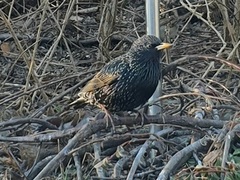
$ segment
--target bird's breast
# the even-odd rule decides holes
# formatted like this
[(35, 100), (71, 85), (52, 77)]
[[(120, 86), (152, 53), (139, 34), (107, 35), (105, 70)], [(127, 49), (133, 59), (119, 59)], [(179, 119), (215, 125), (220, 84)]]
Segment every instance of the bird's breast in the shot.
[(129, 65), (126, 69), (127, 65), (119, 74), (120, 74), (116, 82), (108, 86), (99, 89), (97, 93), (95, 93), (95, 98), (108, 109), (111, 111), (128, 111), (132, 110), (137, 107), (146, 103), (149, 98), (151, 97), (157, 86), (159, 80), (160, 74), (160, 68), (159, 63), (149, 63), (145, 64), (135, 64)]

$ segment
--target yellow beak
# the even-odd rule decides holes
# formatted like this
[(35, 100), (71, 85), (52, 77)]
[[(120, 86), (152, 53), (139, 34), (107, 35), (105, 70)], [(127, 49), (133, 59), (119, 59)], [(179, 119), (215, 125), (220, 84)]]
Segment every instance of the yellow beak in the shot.
[(173, 44), (167, 43), (163, 43), (160, 45), (156, 46), (157, 50), (161, 50), (170, 48), (172, 45)]

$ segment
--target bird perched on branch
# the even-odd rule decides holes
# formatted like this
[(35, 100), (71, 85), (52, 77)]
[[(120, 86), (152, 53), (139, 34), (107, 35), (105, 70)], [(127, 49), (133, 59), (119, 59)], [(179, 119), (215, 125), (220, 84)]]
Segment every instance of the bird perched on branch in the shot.
[(133, 43), (129, 51), (125, 54), (118, 57), (114, 59), (108, 63), (85, 85), (78, 94), (79, 98), (70, 104), (71, 105), (82, 106), (80, 105), (87, 104), (94, 105), (105, 111), (108, 115), (108, 111), (112, 112), (127, 111), (131, 111), (140, 106), (145, 104), (154, 92), (158, 84), (161, 73), (159, 59), (161, 56), (161, 50), (171, 47), (171, 44), (165, 43), (161, 43), (160, 39), (152, 35), (144, 35)]

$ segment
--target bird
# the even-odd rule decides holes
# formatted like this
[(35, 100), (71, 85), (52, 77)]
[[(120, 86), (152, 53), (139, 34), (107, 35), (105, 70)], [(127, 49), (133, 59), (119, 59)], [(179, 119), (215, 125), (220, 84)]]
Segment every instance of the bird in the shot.
[(153, 94), (158, 84), (161, 74), (160, 62), (159, 60), (162, 55), (162, 50), (173, 46), (169, 43), (162, 43), (160, 39), (153, 35), (144, 35), (133, 42), (132, 46), (127, 53), (115, 58), (106, 64), (100, 71), (96, 73), (92, 79), (88, 81), (86, 85), (82, 88), (78, 94), (78, 98), (70, 104), (79, 107), (88, 104), (96, 106), (109, 115), (111, 121), (112, 123), (111, 117), (109, 112), (113, 112), (132, 111), (139, 107), (143, 106)]

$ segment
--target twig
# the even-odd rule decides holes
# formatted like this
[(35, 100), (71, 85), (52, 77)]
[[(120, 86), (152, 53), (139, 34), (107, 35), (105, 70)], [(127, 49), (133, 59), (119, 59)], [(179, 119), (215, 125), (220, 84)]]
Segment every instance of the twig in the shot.
[(208, 137), (203, 137), (203, 138), (184, 148), (178, 152), (170, 159), (161, 172), (158, 177), (157, 180), (165, 180), (169, 179), (169, 176), (173, 173), (193, 155), (191, 154), (195, 151), (201, 151), (203, 147), (204, 148), (209, 145), (212, 140)]
[[(106, 129), (106, 119), (100, 119), (96, 121), (91, 121), (82, 127), (77, 127), (65, 130), (66, 131), (55, 131), (51, 133), (45, 134), (40, 134), (32, 136), (5, 137), (1, 136), (0, 137), (0, 141), (19, 142), (30, 142), (34, 143), (39, 142), (47, 142), (56, 140), (63, 137), (71, 135), (77, 132), (77, 131), (81, 131), (82, 134), (79, 134), (78, 141), (79, 142), (84, 141), (85, 138), (87, 138), (93, 134), (103, 129)], [(145, 124), (155, 123), (156, 124), (169, 125), (171, 124), (177, 126), (184, 126), (190, 128), (207, 128), (211, 127), (218, 128), (222, 128), (226, 121), (225, 122), (221, 120), (212, 120), (208, 119), (200, 120), (189, 117), (173, 116), (168, 115), (161, 117), (160, 118), (157, 114), (156, 116), (146, 116), (144, 123)], [(130, 126), (137, 125), (141, 125), (142, 121), (141, 117), (137, 118), (129, 116), (124, 116), (126, 117), (118, 117), (118, 119), (113, 119), (113, 121), (116, 126), (119, 125), (125, 125)], [(32, 117), (28, 120), (31, 122)]]
[(43, 85), (36, 88), (31, 89), (26, 92), (20, 92), (22, 91), (17, 92), (14, 94), (12, 94), (0, 100), (0, 105), (4, 105), (3, 104), (15, 99), (24, 95), (26, 95), (38, 90), (54, 84), (59, 82), (80, 76), (90, 73), (95, 73), (98, 69), (94, 70), (92, 70), (85, 72), (83, 72), (69, 76), (55, 80), (56, 81), (52, 81), (46, 84), (43, 84)]
[(222, 52), (225, 48), (227, 44), (223, 38), (220, 32), (218, 31), (217, 30), (212, 24), (213, 23), (209, 22), (202, 17), (202, 14), (201, 14), (197, 12), (193, 9), (190, 7), (192, 6), (190, 2), (187, 0), (188, 4), (187, 6), (187, 4), (182, 1), (184, 0), (180, 0), (180, 2), (184, 8), (185, 8), (195, 15), (196, 17), (200, 19), (212, 29), (217, 35), (221, 41), (223, 45), (221, 49), (218, 51), (217, 56), (217, 57), (221, 55)]
[(100, 9), (99, 8), (97, 5), (96, 7), (92, 7), (78, 10), (74, 11), (73, 10), (73, 14), (77, 15), (80, 14), (86, 14), (96, 12)]
[(77, 169), (77, 180), (83, 180), (82, 169), (81, 165), (80, 158), (77, 152), (75, 152), (74, 154), (73, 152), (73, 157), (76, 169)]
[(64, 34), (64, 31), (68, 22), (70, 16), (75, 3), (75, 1), (71, 1), (68, 7), (68, 10), (65, 12), (67, 12), (63, 21), (63, 24), (58, 36), (54, 42), (54, 44), (50, 47), (48, 52), (47, 52), (45, 56), (39, 65), (38, 64), (37, 70), (40, 70), (43, 64), (47, 59), (47, 57), (49, 61), (46, 64), (43, 70), (42, 74), (44, 74), (45, 73), (47, 68), (50, 61), (51, 60), (56, 48), (59, 43), (61, 39)]
[(134, 160), (130, 170), (128, 173), (127, 180), (132, 180), (134, 176), (135, 172), (137, 168), (140, 163), (141, 159), (143, 155), (146, 151), (148, 147), (149, 147), (152, 142), (153, 141), (149, 140), (145, 142), (142, 146)]
[[(130, 170), (128, 173), (127, 180), (132, 180), (139, 164), (140, 164), (142, 158), (148, 147), (149, 148), (150, 146), (156, 138), (155, 139), (152, 135), (142, 146), (138, 153), (137, 154), (134, 160)], [(165, 129), (160, 131), (155, 134), (158, 136), (162, 136), (167, 134), (173, 131), (173, 128), (167, 128), (169, 129)]]
[(35, 111), (30, 117), (40, 117), (47, 109), (49, 107), (55, 102), (60, 99), (64, 96), (69, 93), (74, 89), (75, 89), (83, 84), (89, 80), (94, 76), (92, 75), (93, 76), (89, 76), (78, 83), (72, 87), (61, 93), (57, 96), (55, 97), (44, 106)]
[(105, 61), (107, 57), (107, 59), (110, 59), (109, 53), (108, 49), (110, 48), (110, 38), (113, 31), (113, 27), (114, 27), (117, 10), (117, 0), (112, 0), (114, 1), (107, 0), (102, 11), (101, 18), (98, 31), (98, 36), (97, 38), (99, 42), (99, 48), (98, 59)]
[[(94, 122), (91, 122), (83, 126), (76, 134), (60, 152), (51, 160), (35, 178), (34, 180), (37, 180), (45, 176), (57, 167), (59, 162), (66, 158), (67, 152), (74, 148), (76, 144), (86, 138), (102, 129), (106, 128), (107, 123), (106, 119), (100, 119)], [(171, 118), (171, 116), (166, 116), (159, 119), (155, 119), (155, 122), (153, 120), (154, 115), (145, 120), (144, 123), (166, 123), (182, 124), (182, 123), (189, 127), (192, 127), (202, 125), (205, 127), (211, 125), (209, 126), (222, 127), (224, 122), (220, 121), (216, 121), (202, 120), (200, 121), (196, 119), (192, 121), (188, 118), (184, 119), (183, 117)], [(141, 124), (141, 118), (134, 118), (136, 117), (130, 118), (122, 118), (117, 120), (113, 119), (115, 126), (118, 125), (123, 124), (127, 125), (134, 124)], [(198, 145), (202, 143), (198, 141), (197, 141)], [(194, 146), (190, 146), (190, 148), (194, 148), (195, 144)], [(48, 140), (49, 138), (51, 136), (48, 136)]]
[[(101, 156), (100, 158), (101, 152), (101, 144), (98, 142), (94, 142), (96, 143), (93, 143), (94, 154), (95, 162), (97, 162), (101, 161)], [(101, 166), (96, 165), (93, 167), (95, 167), (97, 174), (99, 178), (103, 178), (105, 177), (105, 173), (103, 167)], [(97, 132), (97, 133), (93, 135), (93, 141), (95, 138), (96, 140), (99, 135), (99, 132)]]
[[(41, 32), (43, 27), (43, 23), (44, 21), (47, 8), (48, 2), (47, 0), (46, 0), (43, 2), (44, 6), (42, 12), (43, 10), (43, 12), (41, 16), (40, 25), (39, 23), (38, 30), (35, 44), (34, 45), (34, 49), (32, 54), (30, 58), (30, 64), (26, 80), (24, 92), (25, 92), (29, 89), (30, 85), (30, 82), (31, 74), (35, 74), (36, 73), (35, 70), (36, 63), (35, 62), (35, 57), (37, 52), (38, 44), (38, 40), (39, 42)], [(22, 111), (25, 101), (25, 96), (22, 96), (20, 107), (21, 112)], [(42, 95), (45, 103), (49, 101), (48, 95), (47, 97), (46, 93), (42, 93)], [(32, 97), (32, 101), (33, 100), (36, 94), (34, 93)], [(39, 83), (36, 82), (38, 87)]]
[[(230, 146), (231, 148), (231, 143), (234, 138), (235, 137), (237, 132), (240, 132), (240, 124), (237, 124), (232, 130), (228, 132), (225, 138), (225, 144), (223, 154), (221, 166), (223, 169), (226, 168), (226, 164), (229, 156)], [(225, 175), (224, 174), (223, 172), (221, 175), (221, 179), (223, 180)]]
[(45, 127), (46, 128), (52, 129), (53, 130), (57, 130), (58, 128), (54, 125), (48, 122), (48, 121), (52, 119), (57, 119), (55, 118), (60, 119), (56, 117), (51, 117), (49, 118), (42, 119), (34, 118), (18, 118), (13, 120), (5, 121), (7, 122), (2, 122), (0, 123), (0, 127), (1, 131), (4, 131), (4, 128), (9, 127), (13, 128), (13, 126), (18, 125), (30, 123), (34, 123), (39, 124)]

